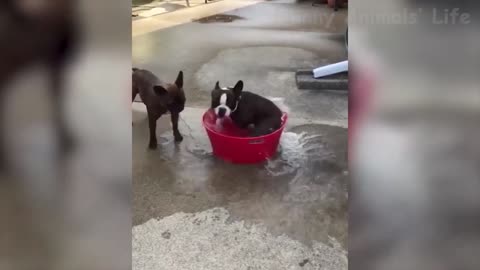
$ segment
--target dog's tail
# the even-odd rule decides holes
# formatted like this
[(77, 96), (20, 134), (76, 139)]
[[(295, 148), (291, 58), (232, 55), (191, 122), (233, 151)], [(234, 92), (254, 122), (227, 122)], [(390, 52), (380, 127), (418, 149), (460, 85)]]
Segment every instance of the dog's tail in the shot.
[(290, 111), (289, 107), (285, 104), (285, 100), (284, 98), (276, 97), (268, 97), (268, 99), (272, 101), (282, 112), (289, 114), (290, 112)]

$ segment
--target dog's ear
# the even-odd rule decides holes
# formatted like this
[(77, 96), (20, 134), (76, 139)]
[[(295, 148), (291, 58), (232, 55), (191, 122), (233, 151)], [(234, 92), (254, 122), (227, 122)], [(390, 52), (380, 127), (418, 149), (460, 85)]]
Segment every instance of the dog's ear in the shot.
[(168, 93), (168, 91), (163, 87), (159, 85), (157, 85), (153, 87), (154, 89), (154, 91), (157, 95), (162, 96), (167, 95)]
[(175, 84), (179, 89), (183, 88), (183, 71), (180, 71), (175, 82)]
[(236, 84), (233, 89), (233, 92), (237, 97), (240, 96), (243, 89), (243, 81), (241, 80), (239, 80)]
[(220, 86), (219, 85), (219, 81), (217, 81), (215, 85), (215, 88), (213, 89), (217, 90), (221, 90)]

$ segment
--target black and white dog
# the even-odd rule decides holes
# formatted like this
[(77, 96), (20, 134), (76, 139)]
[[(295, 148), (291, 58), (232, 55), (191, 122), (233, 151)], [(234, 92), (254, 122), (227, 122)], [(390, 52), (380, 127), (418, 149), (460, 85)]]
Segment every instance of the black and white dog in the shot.
[(281, 127), (282, 119), (282, 112), (278, 106), (271, 100), (251, 92), (243, 91), (243, 83), (240, 79), (233, 88), (231, 87), (221, 88), (217, 80), (215, 87), (212, 91), (212, 102), (211, 106), (219, 120), (225, 117), (230, 117), (234, 124), (240, 128), (249, 129), (249, 136), (253, 137), (266, 135), (275, 131)]

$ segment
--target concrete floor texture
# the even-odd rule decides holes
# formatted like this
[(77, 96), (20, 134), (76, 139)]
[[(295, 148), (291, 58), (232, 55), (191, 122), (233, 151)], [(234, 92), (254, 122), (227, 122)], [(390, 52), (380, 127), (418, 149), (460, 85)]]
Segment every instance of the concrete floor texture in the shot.
[[(185, 140), (179, 144), (174, 144), (168, 116), (159, 119), (157, 133), (159, 144), (158, 150), (148, 150), (148, 128), (145, 107), (137, 101), (133, 105), (133, 269), (347, 269), (346, 253), (348, 224), (347, 209), (348, 194), (347, 145), (347, 94), (338, 92), (298, 90), (295, 84), (295, 71), (346, 59), (347, 55), (343, 41), (347, 13), (344, 9), (336, 13), (323, 6), (312, 7), (312, 2), (267, 1), (238, 6), (239, 0), (225, 0), (199, 7), (186, 8), (168, 13), (173, 22), (161, 25), (165, 14), (133, 21), (133, 64), (137, 67), (149, 69), (164, 80), (173, 81), (179, 70), (184, 70), (187, 107), (181, 116), (180, 128)], [(290, 110), (289, 121), (281, 140), (277, 156), (262, 164), (252, 165), (233, 165), (217, 159), (212, 155), (210, 143), (201, 123), (201, 115), (209, 107), (210, 93), (218, 79), (223, 87), (232, 85), (238, 80), (244, 80), (246, 90), (270, 97), (283, 97)], [(194, 15), (197, 8), (203, 8), (202, 14), (212, 14), (203, 19)], [(189, 23), (184, 15), (175, 22), (176, 12), (189, 12)], [(141, 28), (146, 25), (142, 20), (149, 20), (146, 30)], [(161, 26), (153, 26), (157, 21)]]

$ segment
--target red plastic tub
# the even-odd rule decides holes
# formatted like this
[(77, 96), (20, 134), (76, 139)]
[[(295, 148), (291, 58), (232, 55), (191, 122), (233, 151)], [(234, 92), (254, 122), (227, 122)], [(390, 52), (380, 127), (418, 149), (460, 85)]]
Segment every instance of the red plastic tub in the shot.
[(225, 119), (220, 130), (216, 123), (216, 115), (212, 110), (208, 110), (203, 116), (203, 123), (211, 143), (213, 152), (214, 155), (228, 162), (240, 164), (250, 164), (262, 162), (275, 155), (279, 144), (279, 141), (285, 127), (287, 120), (287, 114), (284, 112), (282, 119), (282, 125), (279, 129), (272, 133), (264, 136), (256, 137), (247, 137), (247, 130), (240, 129), (233, 124), (230, 119)]

